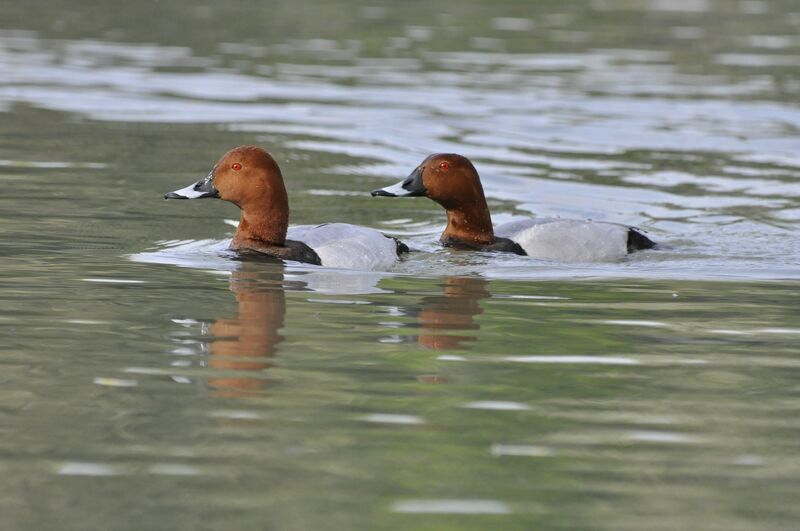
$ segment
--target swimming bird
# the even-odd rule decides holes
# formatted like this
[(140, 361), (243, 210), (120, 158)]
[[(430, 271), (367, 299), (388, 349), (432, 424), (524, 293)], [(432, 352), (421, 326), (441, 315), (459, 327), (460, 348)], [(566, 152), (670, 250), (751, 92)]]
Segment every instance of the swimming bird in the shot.
[(457, 154), (434, 154), (429, 156), (404, 180), (392, 186), (371, 191), (371, 196), (400, 197), (425, 196), (440, 204), (447, 211), (447, 226), (439, 239), (444, 246), (470, 250), (507, 252), (541, 258), (582, 262), (617, 260), (634, 251), (653, 248), (656, 244), (638, 229), (621, 224), (556, 218), (531, 218), (513, 221), (494, 228), (478, 172), (469, 159)]
[(242, 252), (255, 252), (286, 260), (340, 268), (377, 270), (390, 268), (397, 260), (400, 254), (408, 251), (408, 246), (371, 228), (343, 223), (329, 223), (288, 227), (289, 211), (288, 198), (280, 168), (272, 156), (258, 146), (241, 146), (232, 149), (223, 155), (206, 177), (184, 188), (165, 194), (164, 199), (184, 199), (217, 198), (234, 203), (242, 210), (240, 220), (230, 245), (231, 249)]

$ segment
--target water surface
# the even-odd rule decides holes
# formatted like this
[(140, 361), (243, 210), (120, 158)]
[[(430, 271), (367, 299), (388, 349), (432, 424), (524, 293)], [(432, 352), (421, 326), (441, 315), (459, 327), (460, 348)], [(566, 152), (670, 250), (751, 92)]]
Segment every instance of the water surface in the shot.
[[(529, 529), (534, 528), (789, 529), (798, 515), (798, 284), (800, 277), (800, 105), (800, 10), (791, 1), (687, 1), (501, 2), (408, 4), (306, 2), (302, 8), (238, 4), (118, 5), (91, 10), (66, 0), (52, 4), (0, 6), (0, 327), (2, 356), (0, 528), (7, 529)], [(223, 151), (242, 143), (257, 143), (275, 154), (287, 179), (294, 224), (337, 220), (368, 225), (402, 238), (420, 251), (388, 272), (333, 271), (293, 264), (241, 261), (224, 250), (237, 209), (219, 201), (163, 202), (161, 195), (204, 175)], [(436, 244), (445, 214), (429, 200), (372, 199), (366, 192), (404, 178), (428, 152), (457, 151), (476, 161), (496, 221), (531, 215), (586, 218), (634, 224), (668, 247), (614, 263), (576, 264), (446, 250)]]

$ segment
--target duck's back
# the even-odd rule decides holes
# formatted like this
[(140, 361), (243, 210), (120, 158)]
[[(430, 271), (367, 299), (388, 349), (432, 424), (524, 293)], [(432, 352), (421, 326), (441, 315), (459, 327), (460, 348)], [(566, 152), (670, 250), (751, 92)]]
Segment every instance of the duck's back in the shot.
[(398, 244), (396, 240), (383, 234), (377, 230), (361, 226), (342, 223), (331, 223), (319, 225), (304, 225), (289, 227), (286, 239), (300, 241), (313, 249), (319, 256), (323, 266), (329, 267), (368, 270), (384, 270), (390, 268), (396, 261), (398, 257)]
[[(630, 227), (613, 223), (551, 218), (534, 218), (509, 222), (495, 228), (495, 235), (508, 238), (520, 245), (528, 256), (566, 261), (581, 262), (608, 261), (618, 260), (637, 248), (651, 248), (654, 244), (648, 238)], [(630, 247), (631, 232), (650, 243)]]

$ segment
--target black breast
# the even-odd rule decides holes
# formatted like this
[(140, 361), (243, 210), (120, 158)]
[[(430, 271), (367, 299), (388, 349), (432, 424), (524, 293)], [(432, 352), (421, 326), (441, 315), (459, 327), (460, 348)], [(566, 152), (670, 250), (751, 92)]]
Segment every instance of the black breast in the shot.
[(315, 251), (307, 245), (298, 241), (286, 240), (282, 246), (249, 240), (246, 245), (235, 249), (242, 260), (267, 260), (272, 259), (289, 260), (317, 265), (322, 265), (319, 257)]
[(526, 256), (527, 254), (520, 245), (508, 238), (496, 237), (494, 243), (482, 246), (481, 250), (488, 251), (509, 252), (520, 255)]
[(286, 251), (281, 258), (295, 261), (317, 265), (322, 265), (319, 256), (311, 247), (300, 241), (286, 240), (284, 244)]
[(520, 245), (507, 238), (496, 237), (493, 243), (489, 244), (482, 244), (462, 241), (451, 238), (441, 240), (443, 245), (459, 249), (475, 250), (489, 252), (508, 252), (524, 256), (528, 255)]

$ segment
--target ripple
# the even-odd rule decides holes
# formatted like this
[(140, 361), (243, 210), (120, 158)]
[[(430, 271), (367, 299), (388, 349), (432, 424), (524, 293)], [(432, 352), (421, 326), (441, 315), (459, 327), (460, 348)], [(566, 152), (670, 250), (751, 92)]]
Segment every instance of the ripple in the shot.
[(368, 301), (356, 300), (334, 299), (325, 299), (309, 298), (308, 301), (311, 302), (325, 304), (353, 305), (367, 305), (372, 304)]
[(542, 446), (526, 445), (493, 444), (490, 449), (490, 454), (496, 457), (503, 456), (528, 457), (549, 457), (554, 455), (557, 453), (551, 448)]
[(170, 373), (163, 369), (151, 367), (125, 367), (122, 371), (131, 374), (154, 375), (166, 375)]
[(565, 355), (559, 356), (555, 355), (553, 356), (506, 356), (501, 358), (502, 360), (517, 363), (540, 363), (547, 364), (551, 363), (556, 364), (589, 364), (612, 365), (640, 365), (639, 361), (632, 358), (622, 357)]
[(216, 418), (220, 418), (236, 420), (258, 420), (262, 418), (261, 414), (257, 412), (244, 410), (215, 410), (207, 412), (209, 417)]
[(759, 332), (769, 334), (800, 334), (800, 329), (794, 328), (765, 328), (757, 331)]
[(659, 443), (682, 444), (693, 444), (701, 442), (703, 440), (695, 436), (675, 432), (653, 431), (634, 431), (627, 434), (626, 438), (631, 441)]
[(507, 31), (514, 31), (525, 32), (529, 31), (535, 27), (534, 23), (530, 19), (513, 17), (496, 17), (491, 20), (491, 27), (496, 30)]
[(732, 463), (739, 466), (763, 466), (765, 462), (764, 458), (758, 455), (750, 454), (744, 454), (738, 456), (734, 459)]
[(466, 360), (468, 359), (463, 356), (455, 355), (441, 355), (436, 358), (437, 360), (444, 361), (468, 361)]
[(81, 163), (77, 162), (53, 161), (29, 161), (7, 160), (0, 160), (0, 167), (32, 168), (43, 169), (63, 169), (67, 168), (90, 169), (101, 169), (109, 167), (106, 163), (88, 162)]
[(130, 379), (124, 379), (104, 377), (97, 377), (93, 379), (93, 383), (97, 385), (109, 387), (119, 387), (123, 388), (128, 387), (134, 387), (138, 386), (138, 381)]
[(421, 500), (404, 500), (393, 503), (391, 507), (392, 512), (401, 513), (424, 514), (441, 514), (498, 515), (511, 514), (512, 510), (506, 503), (495, 500), (473, 499), (453, 499), (431, 500), (419, 499)]
[(387, 424), (410, 425), (418, 425), (425, 424), (425, 420), (419, 416), (402, 414), (378, 413), (372, 413), (359, 416), (357, 419), (364, 422)]
[(507, 299), (530, 300), (569, 300), (569, 297), (551, 296), (525, 295), (504, 295), (493, 295), (492, 298), (497, 299)]
[(116, 476), (125, 474), (125, 471), (120, 466), (109, 464), (90, 462), (71, 462), (63, 464), (59, 467), (57, 472), (59, 475), (76, 476), (92, 476), (96, 477), (107, 476)]
[(196, 476), (202, 474), (202, 472), (199, 468), (188, 465), (171, 463), (163, 463), (152, 465), (147, 469), (148, 473), (155, 475), (178, 476)]
[(101, 278), (83, 278), (79, 280), (87, 282), (96, 283), (119, 284), (142, 284), (147, 283), (147, 281), (131, 279), (123, 279)]
[(667, 323), (657, 321), (641, 320), (620, 320), (605, 320), (601, 322), (608, 324), (622, 326), (642, 327), (657, 328), (662, 328), (671, 326)]
[(719, 64), (730, 66), (753, 67), (792, 67), (796, 68), (800, 61), (800, 56), (786, 55), (748, 54), (720, 54), (715, 58)]
[(462, 407), (470, 409), (492, 410), (497, 411), (526, 411), (531, 409), (531, 407), (525, 404), (516, 402), (506, 401), (475, 401), (466, 403)]

